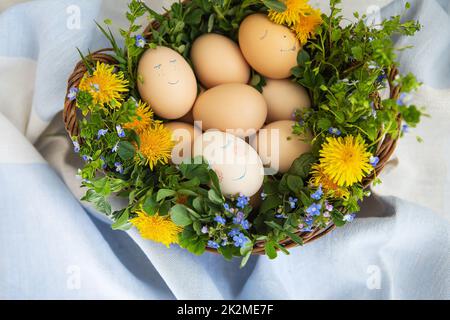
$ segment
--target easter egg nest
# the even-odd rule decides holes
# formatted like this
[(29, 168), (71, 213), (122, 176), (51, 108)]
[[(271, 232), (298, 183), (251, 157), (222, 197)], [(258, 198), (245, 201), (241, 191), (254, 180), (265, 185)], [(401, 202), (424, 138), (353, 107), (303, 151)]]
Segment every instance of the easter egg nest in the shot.
[[(398, 15), (375, 25), (368, 25), (366, 16), (355, 15), (356, 21), (344, 25), (338, 0), (330, 0), (330, 15), (323, 14), (304, 0), (278, 0), (219, 1), (197, 0), (174, 3), (165, 14), (159, 14), (141, 2), (132, 0), (126, 15), (130, 25), (126, 30), (120, 29), (121, 42), (110, 31), (111, 20), (98, 27), (111, 43), (110, 48), (83, 55), (69, 78), (63, 120), (76, 152), (84, 159), (84, 167), (78, 171), (87, 194), (81, 200), (89, 202), (113, 221), (112, 229), (127, 230), (135, 226), (144, 238), (169, 246), (177, 244), (195, 254), (208, 251), (222, 254), (227, 259), (240, 255), (243, 266), (252, 254), (264, 254), (274, 259), (279, 251), (289, 254), (287, 249), (316, 240), (335, 228), (353, 221), (372, 183), (379, 183), (379, 175), (391, 157), (401, 136), (419, 123), (422, 111), (408, 101), (409, 93), (417, 89), (419, 84), (413, 74), (400, 75), (396, 54), (398, 50), (391, 39), (393, 35), (412, 35), (421, 28), (417, 21), (403, 21)], [(237, 156), (232, 162), (222, 163), (208, 148)], [(124, 198), (123, 208), (111, 208), (110, 197)], [(272, 134), (271, 145), (262, 148), (262, 132)], [(145, 16), (151, 22), (145, 29), (137, 23)], [(211, 137), (225, 138), (221, 143), (207, 143)], [(182, 139), (174, 134), (178, 131), (190, 134)], [(239, 147), (254, 159), (241, 157)], [(278, 158), (266, 151), (271, 148), (276, 148)], [(183, 145), (181, 157), (174, 154)]]

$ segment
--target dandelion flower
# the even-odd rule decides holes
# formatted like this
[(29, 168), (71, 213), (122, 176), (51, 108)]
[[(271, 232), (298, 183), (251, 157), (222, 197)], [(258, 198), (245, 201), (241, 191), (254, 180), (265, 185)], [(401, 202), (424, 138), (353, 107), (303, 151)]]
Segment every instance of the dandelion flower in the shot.
[(280, 12), (270, 9), (268, 15), (269, 19), (278, 24), (291, 26), (299, 22), (302, 15), (304, 15), (312, 9), (308, 3), (308, 0), (284, 0), (286, 7), (286, 11)]
[(320, 163), (324, 173), (335, 183), (341, 187), (345, 186), (346, 187), (362, 181), (363, 178), (371, 172), (373, 168), (370, 164), (371, 153), (367, 151), (367, 147), (361, 136), (346, 136), (345, 138), (339, 137), (328, 137), (326, 141), (323, 145), (320, 154), (321, 158)]
[(178, 235), (182, 230), (182, 228), (178, 226), (167, 216), (162, 217), (158, 215), (150, 216), (142, 211), (137, 211), (138, 217), (131, 219), (130, 223), (138, 229), (142, 237), (146, 239), (161, 243), (168, 247), (172, 244), (178, 243)]
[(141, 101), (140, 100), (138, 106), (136, 110), (136, 114), (131, 121), (123, 125), (124, 128), (133, 130), (138, 133), (141, 133), (148, 128), (151, 124), (153, 120), (153, 112), (149, 106), (145, 103)]
[(93, 99), (94, 103), (103, 105), (106, 104), (114, 108), (118, 107), (122, 104), (120, 102), (122, 99), (122, 94), (128, 91), (127, 84), (128, 86), (128, 80), (124, 79), (124, 76), (122, 72), (114, 73), (114, 67), (103, 63), (97, 62), (96, 68), (92, 75), (85, 74), (80, 83), (79, 88), (82, 91), (90, 93)]
[(172, 141), (172, 132), (168, 129), (164, 127), (161, 123), (156, 123), (151, 127), (139, 134), (140, 140), (140, 150), (141, 154), (145, 157), (151, 169), (159, 163), (163, 164), (167, 164), (171, 156), (171, 152), (175, 142)]
[(301, 44), (305, 44), (308, 40), (314, 36), (317, 29), (322, 23), (321, 12), (318, 10), (311, 8), (311, 11), (307, 15), (301, 16), (298, 22), (293, 26), (293, 30), (294, 30)]
[(323, 168), (320, 164), (316, 164), (312, 166), (312, 177), (310, 182), (314, 187), (318, 187), (322, 186), (322, 190), (328, 195), (334, 197), (341, 198), (345, 199), (349, 197), (350, 193), (345, 187), (341, 187), (336, 183), (331, 180), (325, 173)]

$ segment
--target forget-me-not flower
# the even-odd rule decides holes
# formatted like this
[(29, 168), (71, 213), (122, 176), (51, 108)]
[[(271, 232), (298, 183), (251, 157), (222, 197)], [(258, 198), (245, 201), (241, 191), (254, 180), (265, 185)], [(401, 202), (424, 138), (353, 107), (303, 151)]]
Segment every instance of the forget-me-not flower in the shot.
[(78, 142), (78, 141), (73, 140), (75, 141), (73, 141), (74, 151), (75, 153), (79, 153), (80, 151), (80, 146)]
[(108, 129), (100, 129), (99, 131), (98, 129), (97, 138), (98, 139), (100, 139), (100, 137), (105, 136), (108, 131)]
[(116, 170), (117, 173), (118, 171), (121, 175), (124, 171), (124, 169), (122, 163), (118, 162), (115, 162), (115, 165), (114, 163)]
[(314, 192), (311, 196), (312, 199), (316, 200), (320, 200), (322, 197), (323, 196), (322, 185), (320, 185), (316, 192)]
[(320, 215), (321, 208), (321, 204), (314, 203), (306, 209), (306, 212), (312, 216), (315, 216)]
[(70, 88), (68, 95), (67, 93), (67, 97), (70, 101), (74, 101), (77, 97), (77, 93), (78, 95), (79, 89), (77, 88), (74, 87)]
[(369, 160), (370, 164), (374, 167), (376, 167), (378, 164), (380, 160), (379, 157), (375, 156), (371, 156)]
[(331, 134), (336, 136), (340, 136), (342, 133), (339, 129), (334, 127), (330, 127), (328, 131)]
[(117, 125), (116, 128), (117, 133), (120, 138), (124, 138), (125, 136), (125, 132), (121, 126), (119, 125)]
[(217, 215), (214, 219), (214, 221), (215, 221), (220, 224), (224, 225), (226, 223), (226, 219), (222, 217)]
[(136, 47), (143, 48), (145, 47), (146, 43), (146, 42), (145, 38), (141, 35), (137, 35), (135, 38), (135, 43)]
[(220, 246), (217, 242), (210, 240), (209, 240), (207, 244), (208, 246), (209, 247), (214, 249), (218, 249)]
[(291, 209), (295, 209), (295, 208), (297, 204), (298, 200), (297, 198), (289, 197), (288, 201), (290, 205)]
[(239, 208), (243, 208), (248, 204), (250, 200), (249, 197), (245, 196), (241, 194), (239, 197), (238, 197), (236, 206)]

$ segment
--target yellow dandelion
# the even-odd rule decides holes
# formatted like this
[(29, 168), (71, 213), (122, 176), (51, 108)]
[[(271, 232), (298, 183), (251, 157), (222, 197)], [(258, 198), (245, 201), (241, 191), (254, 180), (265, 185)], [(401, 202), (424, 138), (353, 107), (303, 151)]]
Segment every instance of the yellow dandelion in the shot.
[(314, 37), (317, 29), (322, 23), (321, 13), (320, 10), (311, 9), (311, 12), (303, 17), (302, 15), (300, 19), (292, 28), (295, 32), (299, 40), (302, 45), (306, 43), (310, 38)]
[(361, 137), (346, 136), (345, 138), (339, 137), (329, 137), (323, 145), (320, 154), (321, 157), (320, 164), (324, 174), (340, 187), (347, 187), (359, 182), (373, 170), (373, 166), (371, 166), (370, 161), (371, 154), (367, 150), (367, 146)]
[(124, 79), (124, 76), (122, 72), (114, 73), (114, 67), (103, 63), (97, 62), (96, 68), (92, 75), (86, 73), (80, 82), (79, 89), (91, 93), (93, 100), (96, 104), (108, 104), (111, 108), (120, 107), (122, 98), (122, 94), (128, 91), (127, 84), (128, 86), (128, 80)]
[(131, 121), (123, 125), (124, 128), (133, 130), (138, 134), (146, 130), (151, 124), (153, 120), (153, 112), (149, 106), (145, 103), (141, 101), (139, 101), (138, 106), (136, 110), (136, 114)]
[(171, 157), (171, 151), (174, 146), (174, 142), (172, 140), (172, 132), (168, 129), (164, 127), (162, 123), (156, 122), (155, 124), (139, 134), (140, 140), (140, 150), (141, 154), (145, 157), (151, 169), (159, 163), (163, 164), (167, 164)]
[(320, 164), (316, 164), (312, 166), (312, 177), (310, 181), (311, 184), (316, 187), (322, 186), (322, 188), (326, 194), (332, 197), (347, 199), (349, 197), (350, 193), (347, 188), (338, 186), (338, 184), (332, 181), (325, 173), (323, 168)]
[(308, 3), (308, 0), (283, 0), (286, 6), (286, 10), (284, 12), (280, 12), (270, 9), (268, 15), (269, 19), (278, 24), (291, 26), (299, 22), (302, 15), (304, 15), (312, 9)]
[(178, 243), (178, 236), (182, 229), (182, 228), (178, 226), (167, 216), (160, 216), (157, 214), (153, 216), (148, 215), (142, 211), (137, 211), (138, 217), (134, 218), (130, 220), (131, 224), (135, 226), (138, 230), (142, 237), (146, 239), (161, 243), (168, 247), (172, 244)]

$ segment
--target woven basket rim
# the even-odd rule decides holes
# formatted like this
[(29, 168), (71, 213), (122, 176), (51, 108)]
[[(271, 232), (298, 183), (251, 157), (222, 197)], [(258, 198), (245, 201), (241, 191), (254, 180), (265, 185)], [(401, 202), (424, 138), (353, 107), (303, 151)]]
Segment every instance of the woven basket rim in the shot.
[[(67, 96), (71, 88), (77, 87), (87, 70), (83, 62), (79, 60), (70, 76), (69, 76), (63, 113), (63, 119), (67, 133), (71, 137), (77, 137), (79, 133), (78, 119), (79, 113), (77, 112), (76, 101), (70, 101)], [(383, 170), (396, 149), (398, 139), (400, 131), (397, 132), (397, 137), (392, 137), (388, 135), (382, 136), (380, 131), (380, 141), (378, 145), (376, 155), (381, 159), (370, 176), (365, 178), (362, 183), (365, 188), (369, 188), (371, 184), (374, 180)], [(303, 245), (321, 238), (335, 229), (334, 223), (330, 222), (325, 228), (315, 228), (310, 232), (303, 232), (299, 230), (295, 233), (303, 240)], [(96, 62), (98, 61), (112, 65), (115, 65), (119, 62), (109, 53), (114, 50), (110, 48), (104, 48), (89, 54), (88, 58)], [(393, 66), (387, 76), (389, 87), (389, 94), (391, 99), (397, 99), (401, 89), (399, 86), (394, 84), (394, 80), (399, 73), (398, 67)], [(265, 255), (264, 241), (256, 241), (252, 254), (257, 255)], [(278, 243), (288, 250), (299, 245), (289, 238)], [(147, 38), (151, 37), (150, 29), (154, 28), (158, 28), (159, 24), (155, 21), (152, 21), (145, 30), (144, 34)], [(375, 109), (380, 108), (380, 96), (374, 98)], [(205, 248), (209, 252), (217, 253), (217, 249)], [(401, 119), (399, 114), (397, 119), (399, 129), (400, 130)]]

